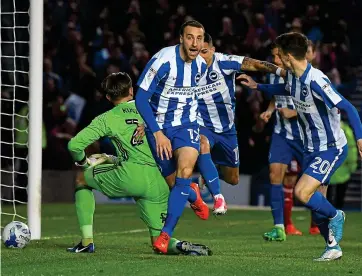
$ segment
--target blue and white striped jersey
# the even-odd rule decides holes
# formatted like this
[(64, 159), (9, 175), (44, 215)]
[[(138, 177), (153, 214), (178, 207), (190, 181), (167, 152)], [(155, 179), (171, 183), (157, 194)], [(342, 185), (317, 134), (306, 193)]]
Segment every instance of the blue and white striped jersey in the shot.
[(304, 145), (308, 151), (323, 151), (330, 147), (334, 147), (340, 149), (347, 144), (346, 137), (340, 126), (340, 113), (336, 106), (342, 99), (331, 83), (327, 76), (317, 69), (308, 64), (306, 69), (302, 76), (298, 78), (288, 71), (286, 90), (290, 92), (295, 106), (298, 113), (298, 121), (301, 127), (301, 131)]
[[(286, 119), (282, 117), (278, 110), (276, 111), (276, 119), (274, 127), (274, 132), (290, 140), (300, 140), (301, 138), (300, 129), (297, 118)], [(275, 108), (284, 108), (295, 109), (292, 97), (290, 96), (275, 95)], [(285, 82), (283, 78), (277, 75), (273, 74), (268, 74), (268, 80), (269, 84), (282, 84)]]
[(137, 83), (139, 87), (148, 92), (153, 94), (150, 100), (150, 104), (155, 117), (158, 124), (161, 129), (183, 125), (197, 123), (197, 104), (195, 88), (206, 71), (207, 66), (203, 58), (199, 56), (190, 63), (183, 61), (180, 55), (180, 45), (168, 47), (162, 49), (152, 57), (146, 66)]
[(196, 88), (196, 93), (198, 101), (199, 112), (197, 118), (200, 125), (208, 128), (215, 132), (220, 133), (236, 128), (234, 127), (235, 107), (235, 74), (241, 70), (241, 65), (243, 61), (244, 57), (241, 56), (229, 55), (218, 53), (214, 53), (213, 62), (207, 71), (206, 77), (201, 80), (198, 88)]

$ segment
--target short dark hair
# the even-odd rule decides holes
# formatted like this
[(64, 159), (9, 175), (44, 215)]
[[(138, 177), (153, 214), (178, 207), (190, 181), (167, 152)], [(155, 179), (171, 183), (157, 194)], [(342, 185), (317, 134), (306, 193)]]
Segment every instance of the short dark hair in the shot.
[(211, 35), (209, 33), (205, 33), (204, 36), (204, 42), (209, 44), (209, 46), (213, 46), (213, 41)]
[(275, 42), (282, 51), (287, 54), (287, 53), (291, 54), (294, 58), (298, 60), (302, 60), (306, 58), (305, 57), (308, 47), (308, 40), (306, 36), (300, 33), (294, 32), (289, 32), (291, 33), (286, 33), (281, 35), (277, 37)]
[(180, 35), (182, 36), (184, 33), (184, 29), (188, 26), (199, 28), (202, 28), (205, 32), (204, 26), (199, 22), (195, 20), (190, 20), (185, 22), (181, 25), (180, 30)]
[(278, 45), (274, 42), (273, 41), (270, 45), (270, 50), (274, 50), (272, 49), (278, 48)]
[(127, 73), (123, 72), (119, 72), (117, 73), (113, 73), (107, 76), (103, 81), (101, 85), (104, 92), (113, 100), (126, 97), (129, 96), (129, 91), (132, 86), (132, 81), (130, 77)]
[(312, 47), (312, 51), (315, 52), (316, 48), (316, 46), (313, 42), (312, 40), (308, 40), (308, 47)]

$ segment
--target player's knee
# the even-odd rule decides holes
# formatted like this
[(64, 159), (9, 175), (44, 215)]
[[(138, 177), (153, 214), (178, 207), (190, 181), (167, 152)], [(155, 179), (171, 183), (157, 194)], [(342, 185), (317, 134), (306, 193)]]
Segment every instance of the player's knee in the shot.
[(282, 183), (282, 174), (281, 170), (277, 169), (271, 169), (269, 174), (270, 180), (271, 183), (274, 184), (278, 184)]
[(193, 172), (193, 168), (189, 167), (183, 167), (177, 170), (177, 177), (184, 178), (189, 178), (191, 177)]
[(285, 187), (292, 188), (295, 186), (295, 182), (294, 177), (290, 176), (285, 176), (284, 179), (283, 184)]
[(295, 195), (299, 201), (300, 201), (304, 204), (308, 202), (312, 194), (311, 195), (309, 191), (297, 186), (296, 186), (294, 190)]
[(200, 152), (201, 154), (205, 154), (210, 153), (210, 145), (208, 140), (205, 136), (201, 135), (200, 138)]
[(228, 179), (228, 181), (226, 181), (228, 184), (233, 185), (237, 185), (239, 184), (239, 180), (240, 180), (239, 174), (232, 174)]

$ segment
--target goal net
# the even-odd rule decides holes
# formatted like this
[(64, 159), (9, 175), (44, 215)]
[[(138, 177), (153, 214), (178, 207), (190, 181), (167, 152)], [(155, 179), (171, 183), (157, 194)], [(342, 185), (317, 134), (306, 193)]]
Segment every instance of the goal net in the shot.
[[(1, 2), (0, 18), (1, 42), (0, 54), (1, 58), (0, 68), (1, 74), (1, 112), (1, 136), (0, 140), (1, 174), (1, 228), (11, 221), (19, 220), (28, 224), (32, 233), (32, 238), (40, 239), (40, 214), (41, 198), (40, 194), (41, 172), (41, 141), (42, 111), (42, 40), (43, 0), (10, 0)], [(29, 10), (29, 6), (34, 6), (36, 14)]]

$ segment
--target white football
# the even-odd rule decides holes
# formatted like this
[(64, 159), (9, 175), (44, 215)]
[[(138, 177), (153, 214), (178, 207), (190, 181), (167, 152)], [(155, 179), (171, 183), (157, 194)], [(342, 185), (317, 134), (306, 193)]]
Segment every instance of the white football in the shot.
[(23, 248), (30, 242), (31, 238), (31, 233), (27, 225), (21, 222), (18, 221), (14, 221), (5, 226), (5, 227), (2, 234), (2, 238), (5, 246), (8, 248)]

